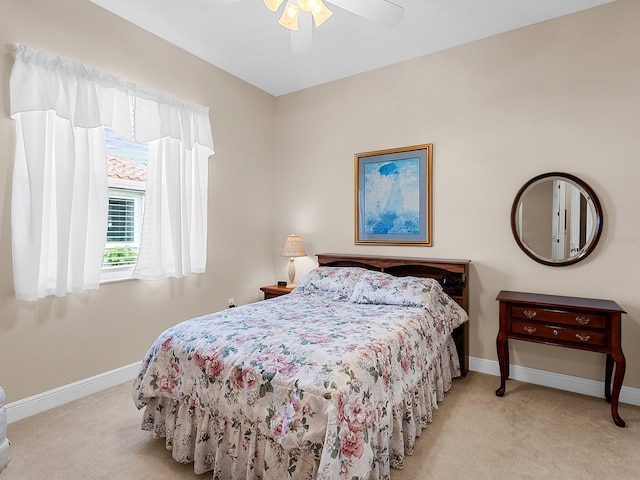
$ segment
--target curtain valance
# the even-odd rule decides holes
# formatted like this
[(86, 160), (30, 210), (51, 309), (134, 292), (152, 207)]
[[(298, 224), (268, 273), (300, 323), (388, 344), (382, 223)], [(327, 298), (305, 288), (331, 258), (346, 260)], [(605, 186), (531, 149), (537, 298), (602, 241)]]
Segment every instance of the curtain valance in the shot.
[(16, 48), (16, 58), (11, 77), (11, 114), (13, 119), (18, 113), (54, 111), (58, 117), (69, 120), (73, 127), (92, 128), (108, 124), (119, 136), (132, 140), (132, 132), (135, 132), (136, 140), (141, 143), (168, 137), (181, 140), (185, 148), (190, 150), (200, 146), (213, 153), (214, 146), (209, 119), (209, 109), (201, 105), (189, 103), (169, 94), (151, 89), (100, 71), (64, 57), (53, 57), (44, 52), (17, 43)]

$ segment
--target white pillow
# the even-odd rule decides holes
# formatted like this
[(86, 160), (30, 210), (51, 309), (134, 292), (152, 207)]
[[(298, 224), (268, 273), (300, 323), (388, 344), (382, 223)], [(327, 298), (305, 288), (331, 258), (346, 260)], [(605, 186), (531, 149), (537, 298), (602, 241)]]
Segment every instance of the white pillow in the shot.
[(357, 281), (367, 270), (359, 267), (340, 267), (320, 266), (309, 272), (297, 286), (295, 291), (302, 292), (326, 292), (333, 293), (340, 297), (349, 298)]
[(434, 294), (439, 295), (442, 290), (440, 285), (435, 279), (406, 276), (407, 277), (396, 277), (382, 272), (366, 271), (358, 280), (354, 288), (350, 301), (354, 303), (396, 305), (426, 308), (433, 306), (432, 299)]

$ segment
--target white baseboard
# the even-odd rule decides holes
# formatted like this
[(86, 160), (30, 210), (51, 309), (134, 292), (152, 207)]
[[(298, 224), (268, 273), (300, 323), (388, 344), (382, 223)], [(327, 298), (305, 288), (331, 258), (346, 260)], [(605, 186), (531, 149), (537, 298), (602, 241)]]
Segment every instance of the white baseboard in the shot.
[(122, 367), (45, 392), (14, 402), (6, 404), (7, 422), (11, 423), (62, 405), (81, 398), (135, 379), (142, 362), (138, 362), (127, 366)]
[[(515, 365), (510, 365), (509, 378), (529, 383), (572, 392), (602, 398), (604, 398), (604, 382), (592, 380)], [(470, 357), (469, 362), (470, 370), (500, 377), (499, 365), (497, 361), (489, 360), (478, 358)], [(622, 386), (619, 401), (623, 403), (640, 406), (640, 389)], [(500, 385), (498, 381), (496, 388)]]
[[(8, 424), (81, 398), (135, 379), (140, 366), (139, 362), (117, 369), (11, 403), (5, 405)], [(510, 365), (510, 378), (525, 382), (591, 396), (604, 397), (604, 382), (592, 380), (519, 366)], [(500, 377), (498, 361), (469, 357), (470, 370)], [(640, 389), (622, 386), (619, 402), (640, 406)]]

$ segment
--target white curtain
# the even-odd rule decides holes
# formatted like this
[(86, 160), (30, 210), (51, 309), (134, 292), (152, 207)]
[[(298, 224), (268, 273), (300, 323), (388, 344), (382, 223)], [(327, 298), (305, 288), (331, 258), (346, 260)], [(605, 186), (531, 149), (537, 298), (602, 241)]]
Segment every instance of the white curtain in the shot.
[[(206, 255), (207, 157), (213, 153), (213, 143), (207, 108), (186, 103), (170, 95), (153, 91), (64, 58), (54, 57), (22, 45), (16, 45), (16, 59), (10, 79), (11, 116), (16, 120), (16, 146), (12, 192), (12, 241), (15, 291), (18, 298), (34, 300), (53, 294), (60, 296), (98, 287), (106, 236), (108, 197), (105, 145), (103, 125), (110, 126), (118, 135), (131, 139), (134, 131), (138, 142), (148, 142), (153, 153), (148, 160), (148, 171), (153, 173), (153, 181), (147, 185), (147, 194), (151, 199), (145, 212), (143, 244), (153, 252), (144, 255), (138, 278), (163, 278), (204, 271)], [(176, 177), (174, 170), (185, 173)], [(155, 148), (167, 144), (170, 148)]]
[(134, 102), (135, 131), (137, 142), (148, 144), (147, 180), (141, 246), (133, 277), (137, 279), (158, 280), (170, 277), (181, 277), (195, 273), (203, 273), (206, 267), (208, 158), (214, 153), (209, 114), (209, 109), (203, 106), (187, 103), (173, 96), (138, 88)]
[[(156, 280), (171, 277), (180, 277), (205, 271), (206, 259), (207, 220), (207, 186), (209, 149), (197, 143), (190, 149), (185, 148), (185, 143), (171, 136), (148, 141), (147, 185), (140, 252), (134, 272), (134, 278)], [(191, 131), (199, 123), (193, 111), (184, 111), (174, 108), (172, 112), (166, 112), (166, 119), (173, 117), (169, 124), (181, 126), (180, 131)]]

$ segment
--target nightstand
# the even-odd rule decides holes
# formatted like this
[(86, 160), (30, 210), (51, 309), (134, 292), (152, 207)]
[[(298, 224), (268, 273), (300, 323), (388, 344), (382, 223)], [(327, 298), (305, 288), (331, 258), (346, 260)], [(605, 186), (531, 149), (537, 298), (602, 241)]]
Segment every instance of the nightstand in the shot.
[(277, 285), (273, 285), (269, 286), (265, 286), (259, 289), (264, 293), (264, 299), (266, 300), (284, 295), (285, 295), (291, 292), (294, 288), (281, 287)]

